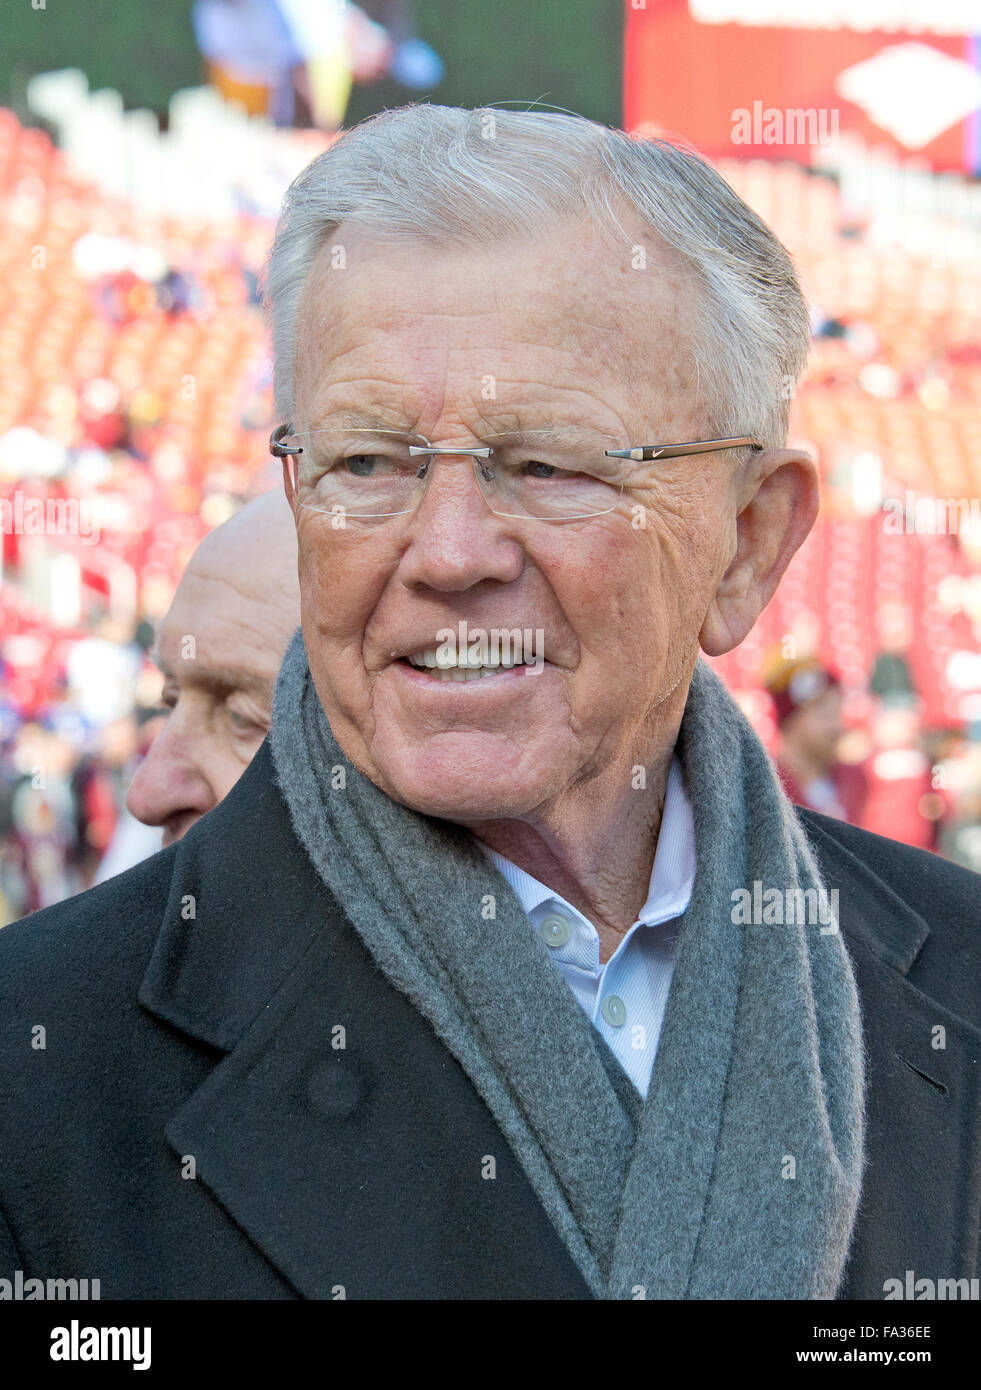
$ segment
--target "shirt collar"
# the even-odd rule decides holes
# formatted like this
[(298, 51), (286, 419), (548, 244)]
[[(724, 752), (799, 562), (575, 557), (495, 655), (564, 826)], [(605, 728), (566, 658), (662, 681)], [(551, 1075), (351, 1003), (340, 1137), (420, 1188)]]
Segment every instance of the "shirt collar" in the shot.
[[(669, 769), (660, 829), (650, 879), (647, 899), (637, 918), (637, 924), (657, 925), (681, 915), (689, 903), (695, 876), (695, 847), (693, 814), (676, 754)], [(577, 911), (552, 889), (500, 854), (478, 841), (481, 848), (510, 885), (523, 909), (528, 914), (547, 900), (558, 903), (572, 911)]]

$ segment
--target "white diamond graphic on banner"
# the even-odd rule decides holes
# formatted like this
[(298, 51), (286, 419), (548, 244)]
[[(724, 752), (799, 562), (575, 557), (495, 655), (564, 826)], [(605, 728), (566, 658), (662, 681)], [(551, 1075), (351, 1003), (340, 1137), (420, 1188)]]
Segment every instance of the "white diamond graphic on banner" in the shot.
[(886, 48), (875, 56), (841, 72), (834, 83), (839, 95), (861, 108), (875, 123), (909, 149), (923, 148), (950, 127), (981, 107), (981, 75), (970, 64), (922, 43), (908, 42)]

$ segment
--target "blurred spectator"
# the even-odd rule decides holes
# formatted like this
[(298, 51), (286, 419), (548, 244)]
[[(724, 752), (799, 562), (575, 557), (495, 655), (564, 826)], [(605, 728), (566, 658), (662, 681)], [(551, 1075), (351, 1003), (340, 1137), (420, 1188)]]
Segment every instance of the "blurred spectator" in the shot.
[(836, 674), (813, 657), (782, 661), (768, 672), (765, 683), (773, 701), (780, 735), (776, 761), (785, 790), (792, 801), (838, 819), (859, 823), (866, 794), (866, 778), (860, 767), (840, 761), (838, 754), (843, 733), (841, 684)]
[(866, 829), (920, 848), (933, 849), (936, 841), (937, 818), (943, 812), (931, 784), (931, 764), (922, 747), (922, 725), (919, 703), (914, 696), (903, 701), (896, 692), (883, 702), (873, 720), (872, 730), (873, 752), (868, 764), (869, 782), (868, 797), (860, 824)]
[(907, 656), (912, 642), (912, 621), (908, 609), (900, 603), (884, 604), (879, 616), (880, 651), (876, 658), (869, 684), (870, 691), (888, 703), (896, 698), (900, 704), (907, 704), (916, 692)]
[(276, 0), (196, 0), (192, 10), (192, 20), (196, 39), (206, 65), (209, 81), (226, 99), (241, 104), (250, 115), (269, 115), (278, 125), (291, 125), (294, 119), (293, 72), (302, 60), (289, 27)]
[(86, 886), (72, 858), (75, 841), (75, 803), (70, 782), (73, 752), (67, 740), (36, 723), (26, 723), (17, 731), (5, 770), (2, 820), (4, 833), (3, 852), (0, 861), (0, 894), (9, 917), (25, 914), (62, 900)]
[(127, 635), (121, 624), (110, 618), (105, 618), (99, 623), (96, 633), (76, 643), (67, 661), (67, 674), (74, 707), (93, 725), (99, 726), (127, 715), (132, 710), (135, 683), (142, 661), (142, 654), (136, 643), (126, 640)]
[(976, 787), (965, 793), (958, 801), (953, 815), (940, 828), (938, 848), (947, 858), (977, 872), (981, 872), (981, 787)]
[[(117, 819), (114, 832), (92, 880), (93, 884), (102, 882), (122, 872), (156, 852), (162, 847), (162, 833), (159, 827), (148, 826), (137, 820), (124, 805)], [(165, 716), (160, 709), (144, 709), (137, 712), (135, 722), (137, 734), (136, 768), (146, 755), (165, 724)], [(131, 774), (135, 768), (129, 767)]]
[(72, 774), (71, 783), (74, 805), (73, 856), (84, 883), (90, 881), (115, 831), (119, 804), (111, 775), (97, 753), (83, 753)]
[(356, 6), (340, 0), (277, 0), (305, 62), (297, 74), (297, 85), (309, 111), (311, 123), (320, 129), (334, 132), (342, 125), (353, 81), (367, 82), (383, 76), (393, 56), (393, 47), (386, 30), (373, 22)]
[(939, 750), (931, 781), (942, 791), (947, 807), (947, 814), (938, 828), (937, 850), (951, 860), (981, 873), (981, 723), (975, 720), (964, 739), (952, 735), (947, 738), (946, 747)]
[(156, 655), (165, 679), (163, 699), (172, 713), (137, 772), (126, 800), (130, 812), (145, 824), (162, 827), (164, 847), (180, 838), (196, 820), (221, 801), (244, 771), (268, 732), (275, 681), (282, 656), (300, 620), (294, 520), (281, 491), (257, 498), (205, 538), (192, 557), (158, 635)]

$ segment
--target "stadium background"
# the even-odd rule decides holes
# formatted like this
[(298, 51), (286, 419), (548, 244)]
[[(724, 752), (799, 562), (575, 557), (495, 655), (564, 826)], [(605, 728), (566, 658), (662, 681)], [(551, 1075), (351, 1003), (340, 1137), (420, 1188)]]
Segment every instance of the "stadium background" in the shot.
[[(843, 758), (867, 769), (870, 789), (864, 824), (981, 868), (981, 214), (978, 38), (957, 31), (958, 4), (895, 5), (896, 15), (916, 10), (917, 26), (869, 27), (888, 0), (853, 0), (849, 28), (817, 22), (788, 0), (649, 0), (474, 4), (421, 0), (407, 12), (413, 34), (438, 52), (441, 80), (413, 88), (385, 74), (352, 86), (343, 124), (407, 100), (555, 105), (643, 133), (666, 131), (696, 143), (776, 231), (795, 256), (814, 316), (808, 374), (793, 403), (792, 435), (819, 459), (824, 495), (821, 518), (751, 637), (717, 665), (772, 748), (777, 733), (762, 673), (775, 657), (816, 655), (840, 671), (846, 692)], [(332, 139), (331, 131), (249, 117), (207, 85), (187, 0), (93, 0), (72, 9), (36, 0), (0, 20), (0, 502), (5, 503), (0, 606), (0, 923), (87, 884), (111, 838), (133, 769), (158, 724), (159, 680), (146, 653), (185, 564), (201, 537), (269, 482), (270, 372), (255, 282), (288, 179)], [(31, 526), (28, 503), (71, 502), (78, 524)], [(834, 114), (835, 141), (823, 139), (820, 114)], [(787, 103), (816, 119), (794, 130)]]

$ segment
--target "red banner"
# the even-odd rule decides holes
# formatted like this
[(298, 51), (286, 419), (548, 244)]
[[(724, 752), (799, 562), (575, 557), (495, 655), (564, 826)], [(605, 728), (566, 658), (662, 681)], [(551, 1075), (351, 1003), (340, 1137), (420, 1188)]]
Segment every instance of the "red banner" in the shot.
[(981, 28), (981, 3), (964, 0), (813, 0), (626, 0), (624, 128), (684, 137), (709, 156), (791, 158), (806, 162), (841, 134), (854, 133), (871, 146), (887, 146), (905, 157), (916, 156), (938, 169), (978, 170), (981, 127), (981, 46), (967, 27)]

